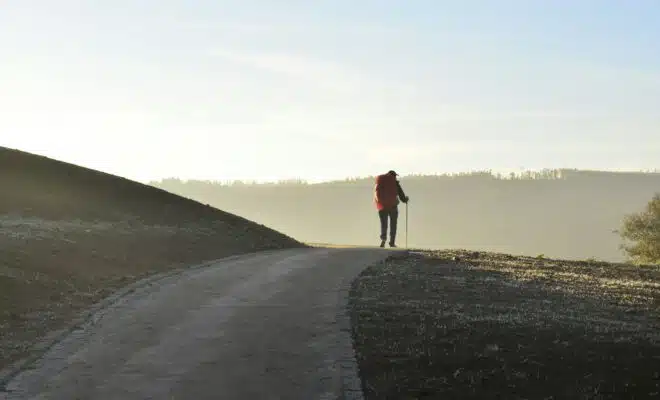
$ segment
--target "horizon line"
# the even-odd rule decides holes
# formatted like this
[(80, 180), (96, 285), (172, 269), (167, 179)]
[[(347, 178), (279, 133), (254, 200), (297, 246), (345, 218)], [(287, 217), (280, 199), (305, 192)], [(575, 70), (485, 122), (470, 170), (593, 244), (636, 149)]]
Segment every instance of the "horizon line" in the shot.
[[(561, 173), (600, 173), (623, 174), (660, 174), (660, 168), (648, 169), (591, 169), (569, 168), (544, 168), (538, 169), (481, 170), (470, 170), (454, 172), (419, 173), (400, 174), (400, 178), (422, 178), (445, 177), (457, 177), (475, 175), (489, 175), (497, 179), (511, 179), (512, 173), (514, 178), (522, 178), (526, 179), (524, 175), (529, 174), (554, 173), (559, 175), (554, 179), (561, 179)], [(226, 185), (238, 184), (249, 185), (286, 185), (305, 184), (309, 185), (355, 181), (374, 179), (378, 175), (362, 175), (360, 176), (347, 176), (343, 178), (321, 179), (305, 179), (296, 177), (292, 178), (272, 179), (215, 179), (193, 178), (185, 178), (173, 176), (146, 180), (146, 184), (162, 183), (166, 181), (177, 181), (185, 183), (192, 182), (197, 182), (212, 183)], [(546, 178), (536, 178), (539, 179), (548, 179)]]

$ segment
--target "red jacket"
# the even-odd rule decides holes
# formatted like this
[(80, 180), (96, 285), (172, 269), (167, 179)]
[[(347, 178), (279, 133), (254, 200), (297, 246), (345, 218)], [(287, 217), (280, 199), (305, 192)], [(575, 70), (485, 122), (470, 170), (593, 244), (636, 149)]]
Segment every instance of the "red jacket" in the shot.
[(391, 208), (397, 206), (399, 202), (399, 186), (395, 175), (385, 174), (377, 176), (374, 191), (374, 201), (378, 210), (382, 210)]

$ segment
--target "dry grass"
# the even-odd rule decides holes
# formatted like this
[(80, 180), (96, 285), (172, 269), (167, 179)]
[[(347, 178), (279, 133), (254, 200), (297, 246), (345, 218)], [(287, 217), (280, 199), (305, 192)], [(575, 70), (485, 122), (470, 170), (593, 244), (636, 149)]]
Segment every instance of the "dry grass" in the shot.
[(657, 398), (660, 394), (660, 268), (596, 262), (565, 261), (466, 251), (439, 251), (435, 252), (419, 252), (367, 269), (354, 283), (351, 294), (351, 313), (360, 369), (367, 399), (470, 398), (543, 399), (634, 399)]

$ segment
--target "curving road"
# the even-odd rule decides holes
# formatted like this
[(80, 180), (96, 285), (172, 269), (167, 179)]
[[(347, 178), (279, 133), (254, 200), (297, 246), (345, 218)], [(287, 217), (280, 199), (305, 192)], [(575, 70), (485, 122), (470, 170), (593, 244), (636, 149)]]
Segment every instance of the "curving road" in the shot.
[(163, 279), (123, 297), (97, 314), (93, 322), (74, 331), (50, 349), (48, 353), (30, 369), (24, 370), (8, 384), (0, 399), (96, 400), (171, 399), (276, 399), (362, 399), (347, 319), (344, 313), (350, 283), (365, 267), (391, 255), (392, 251), (379, 249), (341, 249), (317, 248), (258, 253), (220, 261), (210, 266)]

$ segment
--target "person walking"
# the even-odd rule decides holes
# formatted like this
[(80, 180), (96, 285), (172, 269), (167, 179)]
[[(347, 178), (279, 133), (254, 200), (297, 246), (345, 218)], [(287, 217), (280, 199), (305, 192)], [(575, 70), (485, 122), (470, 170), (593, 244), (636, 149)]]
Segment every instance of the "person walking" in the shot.
[(381, 228), (380, 240), (381, 239), (380, 247), (384, 247), (387, 239), (388, 221), (389, 220), (390, 239), (389, 242), (390, 247), (396, 247), (396, 239), (398, 215), (398, 204), (401, 202), (408, 203), (409, 199), (405, 194), (397, 178), (398, 174), (395, 171), (391, 170), (384, 174), (377, 176), (374, 191), (374, 200), (379, 216)]

